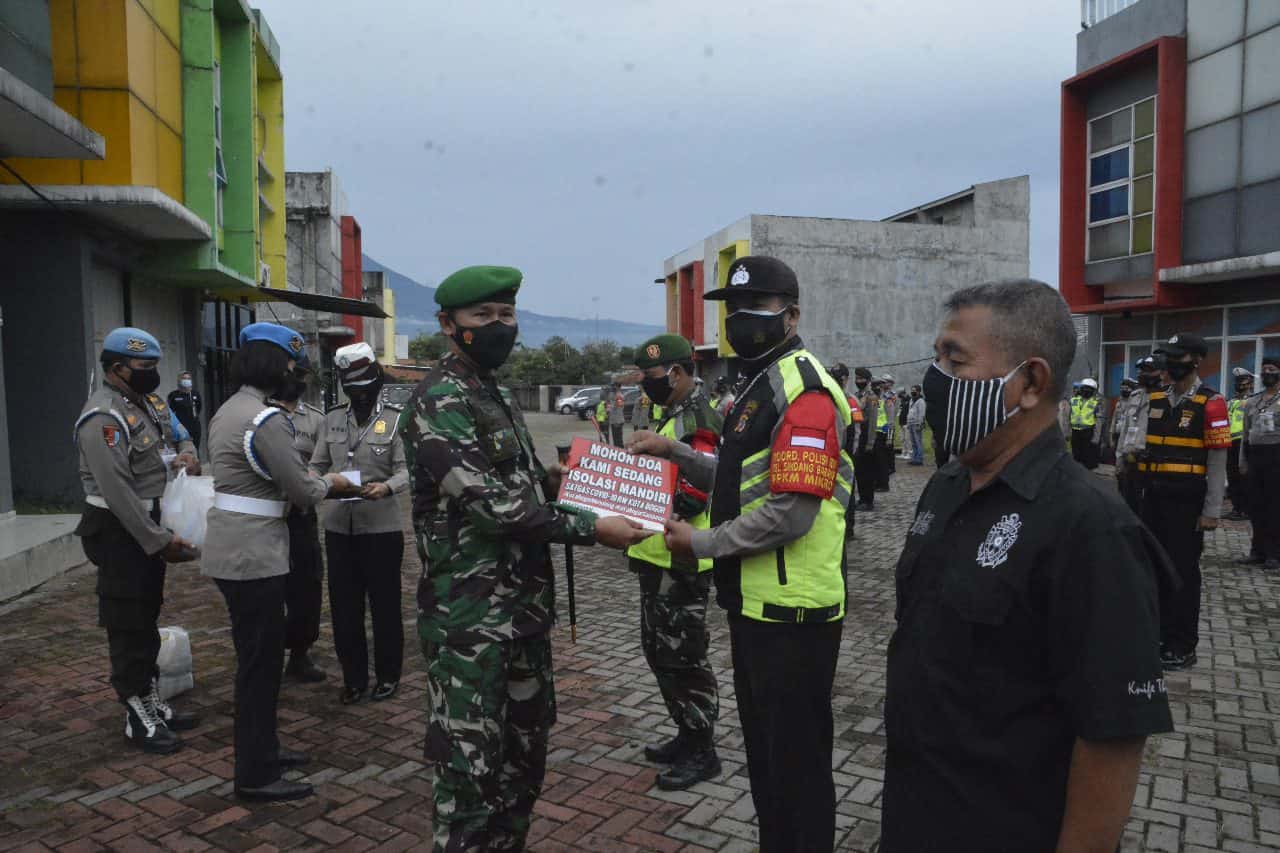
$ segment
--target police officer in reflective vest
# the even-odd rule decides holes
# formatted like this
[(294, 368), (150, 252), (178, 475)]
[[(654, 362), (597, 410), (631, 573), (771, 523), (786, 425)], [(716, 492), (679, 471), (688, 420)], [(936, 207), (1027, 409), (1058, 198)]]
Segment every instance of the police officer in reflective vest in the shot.
[(1088, 470), (1097, 469), (1099, 462), (1099, 442), (1100, 434), (1098, 413), (1097, 382), (1090, 377), (1081, 382), (1077, 395), (1072, 397), (1070, 403), (1071, 448), (1073, 457)]
[[(637, 573), (641, 592), (641, 644), (678, 734), (674, 739), (659, 746), (645, 747), (646, 759), (673, 766), (657, 777), (657, 785), (664, 790), (678, 790), (717, 776), (722, 768), (714, 747), (714, 728), (719, 712), (716, 676), (708, 660), (709, 634), (705, 621), (711, 581), (712, 560), (671, 556), (661, 535), (655, 535), (627, 549), (631, 569)], [(662, 334), (650, 339), (637, 348), (636, 364), (642, 371), (641, 383), (646, 396), (664, 406), (665, 416), (653, 426), (657, 435), (688, 445), (698, 452), (715, 455), (723, 422), (693, 375), (693, 351), (687, 339), (673, 334)], [(679, 478), (673, 512), (699, 529), (709, 528), (708, 493)]]
[(1195, 665), (1201, 588), (1200, 558), (1204, 542), (1204, 531), (1217, 528), (1226, 478), (1226, 459), (1230, 446), (1229, 418), (1224, 398), (1200, 380), (1196, 369), (1208, 350), (1202, 337), (1179, 332), (1155, 351), (1165, 356), (1165, 372), (1171, 386), (1149, 396), (1145, 459), (1137, 465), (1143, 477), (1142, 519), (1170, 555), (1181, 582), (1177, 589), (1166, 583), (1161, 588), (1161, 661), (1166, 670), (1179, 670)]
[[(848, 393), (847, 388), (849, 369), (843, 362), (836, 362), (828, 371), (832, 378), (844, 389), (851, 414), (851, 422), (844, 439), (844, 450), (852, 460), (855, 456), (861, 434), (864, 428), (864, 417), (856, 396)], [(846, 512), (846, 539), (854, 539), (856, 516), (855, 502), (851, 500)], [(855, 468), (855, 487), (857, 479)]]
[(1244, 368), (1238, 367), (1233, 369), (1234, 386), (1235, 394), (1227, 403), (1232, 444), (1227, 463), (1227, 495), (1232, 505), (1232, 512), (1226, 517), (1233, 520), (1243, 520), (1248, 518), (1248, 499), (1250, 490), (1240, 466), (1241, 454), (1241, 446), (1243, 442), (1246, 400), (1254, 393), (1253, 375)]
[(834, 846), (835, 798), (831, 766), (833, 735), (831, 694), (845, 609), (844, 558), (845, 511), (850, 497), (852, 465), (842, 446), (851, 418), (844, 392), (798, 338), (798, 281), (792, 269), (776, 258), (749, 255), (729, 265), (726, 286), (704, 297), (727, 300), (726, 336), (743, 363), (749, 380), (726, 420), (718, 460), (660, 436), (634, 441), (637, 451), (671, 457), (694, 486), (712, 489), (710, 529), (700, 530), (685, 521), (668, 521), (666, 539), (672, 555), (713, 559), (718, 602), (728, 613), (736, 694), (762, 851), (830, 851)]
[(125, 738), (148, 753), (171, 753), (183, 745), (173, 731), (193, 728), (198, 722), (196, 715), (177, 712), (159, 695), (156, 659), (160, 648), (157, 620), (163, 599), (166, 562), (185, 562), (198, 556), (197, 551), (159, 524), (159, 501), (167, 482), (167, 467), (185, 467), (189, 473), (199, 473), (194, 446), (184, 433), (175, 433), (169, 407), (154, 392), (160, 381), (157, 365), (163, 353), (157, 340), (145, 330), (125, 326), (107, 334), (100, 357), (104, 384), (91, 395), (75, 425), (74, 434), (86, 504), (77, 529), (87, 557), (98, 568), (99, 625), (106, 629), (111, 663), (111, 683), (125, 709)]

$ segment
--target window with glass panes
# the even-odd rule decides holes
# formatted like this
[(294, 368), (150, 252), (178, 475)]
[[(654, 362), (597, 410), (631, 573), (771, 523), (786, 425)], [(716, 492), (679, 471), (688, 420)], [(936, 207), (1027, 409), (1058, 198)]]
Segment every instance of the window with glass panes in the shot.
[(1155, 96), (1089, 121), (1088, 220), (1087, 261), (1098, 261), (1149, 253), (1153, 245)]

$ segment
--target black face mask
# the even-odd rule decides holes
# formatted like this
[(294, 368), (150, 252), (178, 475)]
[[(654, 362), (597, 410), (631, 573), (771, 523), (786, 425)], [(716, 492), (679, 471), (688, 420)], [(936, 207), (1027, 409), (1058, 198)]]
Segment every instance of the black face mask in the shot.
[(1141, 373), (1138, 378), (1139, 385), (1144, 388), (1151, 390), (1160, 388), (1162, 383), (1161, 376), (1157, 373)]
[(1264, 386), (1269, 388), (1274, 387), (1280, 382), (1280, 373), (1262, 373), (1262, 383)]
[(1251, 391), (1251, 385), (1236, 385), (1236, 393), (1243, 396), (1248, 396)]
[(1195, 365), (1189, 362), (1169, 362), (1166, 366), (1166, 370), (1171, 378), (1175, 381), (1180, 381), (1190, 375), (1195, 368)]
[(782, 343), (786, 336), (786, 320), (787, 307), (775, 312), (760, 311), (743, 309), (734, 312), (726, 317), (726, 334), (730, 344), (740, 357), (749, 361), (759, 360), (773, 351)]
[(644, 394), (654, 403), (661, 405), (666, 405), (673, 391), (669, 372), (660, 377), (645, 377), (640, 381)]
[(146, 395), (155, 391), (160, 386), (160, 379), (158, 368), (130, 368), (130, 376), (124, 381), (132, 390), (141, 395)]
[(293, 403), (297, 401), (305, 394), (307, 387), (307, 379), (305, 375), (300, 375), (295, 373), (287, 376), (282, 383), (278, 397), (281, 401)]
[(1092, 389), (1086, 388), (1082, 388), (1080, 392), (1080, 396), (1085, 399), (1088, 399), (1092, 397), (1094, 393)]
[(866, 389), (869, 383), (865, 380), (855, 381), (856, 388), (861, 391)]
[(1131, 393), (1131, 389), (1125, 388), (1120, 389), (1120, 398), (1127, 398)]
[(477, 327), (464, 327), (455, 323), (455, 331), (452, 337), (466, 355), (481, 368), (485, 370), (493, 370), (501, 366), (506, 360), (514, 346), (518, 333), (518, 326), (495, 320), (485, 325)]

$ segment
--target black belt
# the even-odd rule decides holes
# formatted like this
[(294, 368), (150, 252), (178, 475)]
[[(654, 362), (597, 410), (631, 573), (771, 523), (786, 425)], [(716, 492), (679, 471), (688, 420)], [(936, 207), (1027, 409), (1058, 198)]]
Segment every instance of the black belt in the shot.
[(839, 616), (841, 609), (840, 604), (819, 608), (788, 607), (765, 603), (762, 606), (762, 616), (767, 619), (777, 621), (797, 624), (830, 622)]

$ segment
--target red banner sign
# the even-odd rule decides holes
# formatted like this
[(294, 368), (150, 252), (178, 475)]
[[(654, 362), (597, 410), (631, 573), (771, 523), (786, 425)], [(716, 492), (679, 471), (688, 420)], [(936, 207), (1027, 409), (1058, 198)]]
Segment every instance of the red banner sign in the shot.
[(660, 531), (671, 514), (676, 476), (675, 466), (669, 461), (649, 456), (638, 456), (606, 443), (585, 438), (574, 438), (566, 464), (569, 470), (563, 477), (559, 495), (560, 502), (591, 511), (602, 516), (622, 516), (635, 521), (650, 530)]

